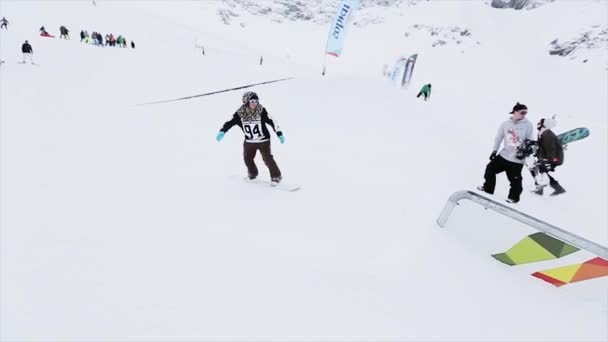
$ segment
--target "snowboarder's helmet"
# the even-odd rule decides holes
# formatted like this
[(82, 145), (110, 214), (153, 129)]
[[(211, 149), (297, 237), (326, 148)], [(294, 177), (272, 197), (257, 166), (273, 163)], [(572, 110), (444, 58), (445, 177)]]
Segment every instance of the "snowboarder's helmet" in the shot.
[(258, 95), (254, 92), (245, 92), (243, 95), (242, 100), (243, 104), (247, 104), (250, 100), (259, 100)]
[(543, 128), (550, 129), (554, 128), (557, 124), (557, 122), (555, 119), (549, 118), (541, 118), (537, 125), (537, 129), (540, 130)]

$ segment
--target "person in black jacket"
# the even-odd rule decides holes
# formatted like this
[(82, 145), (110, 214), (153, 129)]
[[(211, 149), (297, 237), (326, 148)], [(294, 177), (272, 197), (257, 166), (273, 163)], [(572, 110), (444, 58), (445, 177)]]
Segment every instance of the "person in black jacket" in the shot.
[(66, 39), (70, 39), (69, 36), (69, 31), (66, 27), (62, 25), (60, 28), (60, 39), (62, 38), (68, 40)]
[(32, 57), (33, 55), (33, 50), (31, 46), (27, 40), (23, 43), (22, 47), (23, 59), (22, 64), (26, 63), (26, 60), (29, 60), (31, 64), (35, 64)]
[(546, 177), (549, 181), (549, 185), (555, 190), (550, 196), (558, 195), (567, 192), (556, 179), (552, 177), (549, 173), (554, 171), (557, 166), (562, 165), (564, 158), (563, 148), (560, 141), (551, 129), (556, 126), (556, 120), (551, 118), (542, 118), (536, 126), (539, 131), (538, 140), (538, 148), (536, 156), (537, 158), (536, 167), (530, 171), (535, 180), (536, 188), (532, 191), (538, 195), (543, 195), (543, 190), (546, 185)]
[(1, 25), (0, 23), (0, 28), (5, 28), (7, 30), (8, 21), (5, 17), (1, 17), (3, 18), (0, 21)]
[(249, 179), (254, 180), (258, 175), (258, 171), (254, 159), (257, 151), (259, 150), (262, 156), (264, 162), (269, 169), (272, 183), (277, 185), (282, 179), (281, 172), (271, 153), (270, 137), (271, 137), (266, 125), (271, 126), (276, 133), (281, 143), (285, 141), (284, 136), (278, 125), (269, 115), (267, 111), (259, 102), (258, 95), (254, 92), (245, 92), (242, 98), (243, 105), (235, 112), (231, 120), (227, 121), (220, 130), (216, 138), (218, 142), (222, 140), (226, 132), (233, 126), (238, 125), (242, 130), (245, 136), (244, 147), (244, 159), (248, 172)]

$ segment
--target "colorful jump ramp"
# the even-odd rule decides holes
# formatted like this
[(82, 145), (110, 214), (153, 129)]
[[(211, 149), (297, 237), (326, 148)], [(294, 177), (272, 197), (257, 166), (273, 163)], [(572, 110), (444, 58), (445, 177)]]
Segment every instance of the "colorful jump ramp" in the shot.
[[(507, 265), (512, 266), (526, 264), (543, 261), (557, 259), (578, 251), (580, 249), (540, 232), (527, 236), (512, 247), (506, 252), (491, 255), (497, 260)], [(598, 257), (582, 263), (574, 264), (542, 271), (535, 272), (531, 275), (546, 281), (558, 287), (574, 282), (578, 282), (599, 277), (608, 276), (608, 261)]]
[(598, 257), (597, 257), (582, 263), (570, 265), (546, 270), (533, 273), (532, 275), (548, 282), (556, 286), (557, 287), (572, 283), (605, 276), (608, 276), (608, 261)]
[(608, 276), (608, 248), (558, 227), (522, 212), (514, 208), (472, 191), (461, 190), (452, 194), (437, 220), (439, 227), (445, 227), (449, 217), (456, 206), (463, 200), (469, 200), (491, 210), (527, 225), (539, 231), (522, 239), (505, 252), (491, 255), (498, 261), (509, 266), (515, 266), (544, 261), (559, 259), (583, 250), (597, 256), (583, 262), (535, 272), (531, 275), (543, 280), (557, 287), (573, 283), (601, 277)]
[(560, 258), (578, 251), (579, 249), (552, 237), (544, 233), (539, 232), (529, 235), (512, 247), (507, 252), (491, 255), (496, 259), (510, 266), (523, 264)]

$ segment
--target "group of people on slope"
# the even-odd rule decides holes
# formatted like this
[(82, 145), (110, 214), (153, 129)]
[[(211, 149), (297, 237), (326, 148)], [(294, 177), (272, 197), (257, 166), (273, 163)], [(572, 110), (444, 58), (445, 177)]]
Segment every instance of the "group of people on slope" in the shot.
[[(562, 164), (564, 159), (563, 148), (559, 139), (552, 130), (556, 125), (556, 120), (552, 118), (543, 118), (538, 121), (536, 132), (527, 117), (528, 109), (526, 105), (517, 103), (510, 112), (511, 117), (500, 125), (484, 176), (486, 182), (477, 189), (493, 195), (496, 184), (496, 175), (505, 172), (510, 183), (510, 189), (507, 202), (516, 203), (520, 201), (520, 197), (523, 191), (522, 180), (522, 170), (526, 160), (536, 186), (533, 192), (539, 195), (543, 194), (544, 187), (548, 185), (554, 189), (552, 195), (564, 194), (565, 190), (549, 173), (555, 171), (556, 167)], [(258, 170), (254, 161), (256, 153), (260, 151), (263, 160), (270, 172), (271, 182), (278, 184), (282, 179), (281, 172), (271, 152), (270, 135), (267, 125), (273, 129), (281, 143), (285, 143), (285, 137), (275, 120), (271, 118), (266, 109), (260, 104), (258, 95), (254, 92), (245, 92), (242, 98), (242, 104), (233, 115), (231, 119), (222, 126), (216, 137), (217, 141), (221, 141), (226, 133), (235, 125), (240, 127), (244, 135), (243, 156), (249, 178), (253, 180), (258, 176)], [(536, 145), (537, 149), (534, 155), (522, 154), (521, 146), (525, 144), (530, 145)]]
[[(528, 110), (526, 105), (517, 103), (510, 112), (511, 117), (501, 124), (495, 139), (492, 153), (489, 157), (490, 161), (486, 167), (484, 177), (485, 183), (477, 189), (493, 195), (496, 184), (496, 175), (505, 171), (510, 184), (507, 202), (516, 203), (520, 201), (520, 196), (523, 191), (522, 180), (522, 171), (527, 157), (529, 157), (527, 164), (534, 179), (536, 187), (532, 192), (542, 196), (545, 185), (550, 185), (554, 190), (552, 196), (562, 194), (566, 192), (556, 179), (548, 173), (555, 171), (556, 167), (562, 164), (564, 159), (563, 148), (559, 139), (552, 130), (556, 125), (556, 120), (552, 118), (543, 118), (538, 121), (536, 133), (531, 123), (526, 117)], [(522, 152), (522, 146), (531, 144), (536, 145), (537, 149), (536, 155), (529, 156)], [(502, 149), (498, 150), (502, 144)], [(548, 179), (548, 184), (544, 180)]]
[[(111, 33), (105, 35), (105, 45), (104, 42), (104, 36), (98, 32), (94, 32), (90, 35), (87, 30), (81, 30), (80, 34), (81, 42), (98, 46), (112, 46), (110, 47), (118, 46), (123, 48), (127, 48), (127, 40), (123, 35), (115, 36)], [(133, 40), (129, 43), (134, 50), (135, 44)]]

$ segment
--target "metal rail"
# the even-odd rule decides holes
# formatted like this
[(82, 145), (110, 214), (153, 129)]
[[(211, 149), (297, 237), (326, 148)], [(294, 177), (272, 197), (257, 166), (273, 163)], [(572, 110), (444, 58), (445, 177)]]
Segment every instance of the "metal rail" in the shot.
[(543, 221), (498, 202), (471, 191), (462, 190), (454, 193), (450, 196), (445, 206), (437, 220), (439, 226), (444, 228), (451, 213), (460, 200), (466, 199), (481, 205), (488, 209), (493, 210), (501, 214), (535, 228), (562, 241), (566, 242), (580, 249), (586, 250), (608, 260), (608, 248), (591, 241), (548, 223)]

